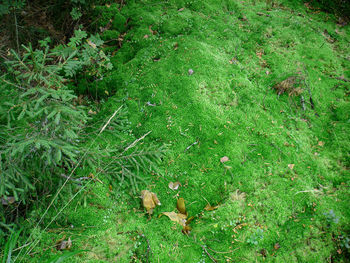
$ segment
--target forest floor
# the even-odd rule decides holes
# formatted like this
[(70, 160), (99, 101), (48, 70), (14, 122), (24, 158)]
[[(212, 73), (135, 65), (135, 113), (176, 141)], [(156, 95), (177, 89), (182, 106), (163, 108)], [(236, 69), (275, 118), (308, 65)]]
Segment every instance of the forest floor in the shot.
[[(286, 0), (281, 4), (269, 4), (259, 1), (143, 1), (129, 1), (121, 12), (132, 19), (122, 46), (112, 57), (114, 71), (102, 81), (115, 93), (98, 116), (104, 119), (122, 104), (128, 109), (134, 135), (138, 138), (151, 131), (142, 141), (168, 146), (158, 172), (143, 175), (148, 185), (139, 184), (137, 194), (126, 191), (118, 193), (101, 177), (104, 184), (96, 182), (87, 191), (68, 206), (58, 220), (45, 231), (41, 242), (33, 251), (30, 258), (32, 262), (60, 253), (54, 248), (57, 240), (71, 238), (73, 251), (84, 250), (68, 262), (332, 262), (346, 262), (349, 256), (350, 229), (349, 188), (350, 105), (348, 99), (350, 84), (350, 28), (337, 24), (335, 17)], [(175, 211), (178, 197), (184, 198), (189, 217), (194, 216), (189, 234), (183, 234), (181, 225), (160, 214)], [(139, 197), (143, 188), (156, 193), (161, 203), (149, 218), (142, 206)], [(181, 182), (177, 190), (169, 189), (169, 182)]]

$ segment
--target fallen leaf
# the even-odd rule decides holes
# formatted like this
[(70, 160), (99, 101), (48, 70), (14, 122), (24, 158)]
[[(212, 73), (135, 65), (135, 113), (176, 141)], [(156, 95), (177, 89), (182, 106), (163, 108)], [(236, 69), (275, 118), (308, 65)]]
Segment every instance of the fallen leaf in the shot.
[(185, 225), (182, 230), (182, 233), (187, 235), (191, 233), (190, 232), (192, 229), (190, 226), (186, 225)]
[(228, 160), (229, 162), (229, 158), (227, 156), (223, 156), (225, 157), (220, 158), (220, 162), (223, 163), (227, 162)]
[(15, 201), (15, 197), (11, 196), (7, 197), (5, 200), (4, 196), (2, 199), (1, 197), (1, 201), (2, 205), (9, 205), (14, 203)]
[(167, 216), (170, 220), (178, 223), (184, 227), (186, 226), (186, 218), (187, 216), (183, 214), (174, 212), (164, 212), (160, 214), (163, 215)]
[(96, 43), (95, 45), (92, 41), (88, 40), (87, 41), (88, 45), (92, 47), (94, 49), (96, 49)]
[(191, 75), (195, 72), (191, 69), (189, 69), (188, 72), (189, 75)]
[(179, 198), (177, 201), (177, 208), (180, 213), (184, 215), (186, 215), (185, 201), (184, 198)]
[(57, 241), (56, 244), (56, 249), (59, 250), (63, 250), (70, 249), (72, 245), (72, 242), (69, 236), (68, 240), (63, 240), (65, 239), (65, 235), (64, 237)]
[(171, 190), (177, 190), (181, 184), (181, 183), (177, 181), (177, 182), (174, 183), (172, 182), (169, 183), (168, 186)]
[(145, 39), (150, 37), (146, 34), (146, 36), (145, 34), (143, 38)]
[(324, 142), (323, 141), (319, 141), (318, 144), (319, 146), (323, 147), (324, 146)]
[(296, 164), (288, 164), (288, 169), (289, 167), (292, 171), (293, 169), (295, 165)]
[(148, 214), (150, 215), (153, 213), (153, 209), (157, 206), (155, 205), (161, 205), (161, 204), (156, 194), (147, 190), (143, 190), (142, 192), (141, 190), (141, 195), (142, 203)]
[(213, 206), (215, 207), (212, 206), (208, 203), (204, 209), (204, 210), (209, 211), (217, 210), (216, 209), (220, 206)]
[(174, 46), (174, 50), (177, 50), (178, 48), (178, 43), (176, 42)]
[(276, 250), (278, 250), (280, 247), (279, 243), (275, 243), (274, 248)]
[(184, 9), (185, 8), (181, 8), (177, 10), (180, 12), (184, 10)]

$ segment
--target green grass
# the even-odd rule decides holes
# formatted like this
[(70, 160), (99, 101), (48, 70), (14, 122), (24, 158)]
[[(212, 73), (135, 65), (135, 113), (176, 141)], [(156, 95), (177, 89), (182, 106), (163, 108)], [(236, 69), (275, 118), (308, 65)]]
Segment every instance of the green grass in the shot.
[[(157, 193), (162, 204), (149, 220), (142, 208), (138, 197), (128, 192), (112, 194), (106, 181), (103, 185), (97, 183), (86, 193), (87, 205), (83, 205), (82, 199), (76, 200), (42, 238), (42, 244), (35, 249), (34, 262), (40, 256), (58, 253), (51, 246), (64, 235), (73, 237), (73, 250), (83, 249), (88, 251), (75, 257), (76, 262), (211, 262), (207, 252), (219, 262), (330, 262), (345, 262), (350, 252), (342, 245), (341, 236), (349, 237), (349, 133), (349, 83), (333, 78), (343, 76), (350, 79), (349, 45), (350, 29), (337, 27), (333, 16), (322, 13), (311, 14), (297, 1), (286, 1), (273, 6), (262, 1), (150, 1), (130, 1), (122, 10), (123, 16), (132, 18), (122, 48), (113, 56), (114, 72), (104, 79), (104, 85), (115, 92), (113, 99), (106, 104), (101, 118), (105, 118), (116, 104), (125, 103), (129, 111), (135, 137), (140, 137), (149, 131), (153, 132), (144, 140), (168, 145), (168, 149), (157, 173), (144, 175), (150, 184), (139, 186)], [(300, 97), (278, 96), (271, 87), (276, 83), (299, 72), (305, 77), (304, 92), (306, 111), (301, 110)], [(189, 237), (181, 233), (181, 227), (165, 217), (158, 217), (162, 211), (175, 211), (177, 196), (185, 199), (189, 215), (195, 216)], [(168, 188), (169, 181), (180, 181), (182, 185), (177, 192)], [(220, 205), (216, 211), (204, 211), (207, 201), (212, 205)], [(323, 34), (325, 28), (336, 42), (328, 43)], [(230, 157), (225, 165), (232, 167), (227, 171), (219, 159), (224, 156)], [(306, 83), (310, 88), (315, 109), (309, 103)], [(263, 238), (259, 237), (256, 229), (263, 229)], [(332, 209), (338, 221), (329, 215)], [(189, 69), (195, 72), (191, 75), (187, 74)], [(158, 33), (151, 35), (150, 28)], [(274, 249), (277, 242), (281, 248)], [(195, 141), (199, 142), (186, 150)], [(295, 164), (291, 170), (288, 164)]]

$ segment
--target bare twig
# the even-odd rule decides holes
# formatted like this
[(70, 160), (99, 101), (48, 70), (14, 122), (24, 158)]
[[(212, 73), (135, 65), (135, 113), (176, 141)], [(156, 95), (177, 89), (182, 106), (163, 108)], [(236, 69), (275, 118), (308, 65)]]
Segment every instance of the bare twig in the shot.
[(212, 257), (211, 255), (207, 250), (205, 247), (206, 246), (201, 245), (202, 248), (213, 262), (217, 263), (217, 261), (214, 257), (213, 259), (213, 255)]
[(119, 113), (119, 111), (122, 107), (121, 105), (113, 114), (102, 128), (99, 134), (101, 134), (109, 124), (116, 114), (118, 111)]
[(133, 148), (139, 141), (144, 139), (147, 135), (148, 135), (153, 131), (150, 131), (148, 132), (141, 137), (137, 139), (127, 147), (126, 147), (122, 153), (119, 155), (121, 155), (127, 151), (131, 148)]
[(185, 152), (188, 150), (193, 146), (197, 144), (198, 144), (199, 141), (198, 140), (196, 141), (187, 147), (184, 151)]

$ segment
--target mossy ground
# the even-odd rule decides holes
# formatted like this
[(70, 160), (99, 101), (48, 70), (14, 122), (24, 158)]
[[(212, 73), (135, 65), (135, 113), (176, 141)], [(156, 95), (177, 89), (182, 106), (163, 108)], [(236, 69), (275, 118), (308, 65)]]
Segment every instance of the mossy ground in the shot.
[[(209, 255), (219, 262), (345, 262), (349, 252), (345, 246), (345, 237), (349, 237), (349, 130), (349, 83), (334, 77), (350, 78), (350, 28), (337, 26), (333, 16), (308, 10), (298, 1), (179, 1), (145, 1), (130, 1), (122, 10), (123, 16), (132, 18), (122, 47), (113, 57), (114, 71), (102, 83), (116, 94), (106, 106), (101, 118), (123, 103), (129, 110), (135, 138), (152, 131), (144, 140), (169, 145), (158, 174), (145, 175), (149, 183), (138, 187), (156, 192), (162, 204), (149, 220), (142, 208), (138, 196), (126, 193), (117, 194), (105, 184), (97, 183), (87, 191), (85, 207), (82, 196), (66, 209), (57, 226), (52, 225), (44, 235), (41, 245), (35, 249), (34, 260), (44, 253), (44, 257), (58, 252), (50, 247), (64, 235), (72, 237), (74, 250), (87, 250), (70, 261), (86, 262), (211, 262)], [(301, 109), (300, 97), (280, 96), (271, 88), (275, 83), (300, 73), (305, 79), (303, 94), (306, 110)], [(196, 219), (191, 223), (192, 231), (188, 236), (181, 233), (181, 227), (165, 217), (158, 217), (163, 211), (175, 211), (177, 196), (186, 199), (188, 213)], [(176, 192), (167, 188), (170, 181), (179, 181), (182, 185)], [(214, 211), (204, 211), (207, 202), (220, 206)], [(308, 88), (310, 88), (315, 108), (310, 107)], [(223, 165), (220, 160), (224, 155), (230, 159)], [(334, 41), (328, 41), (325, 29)]]

